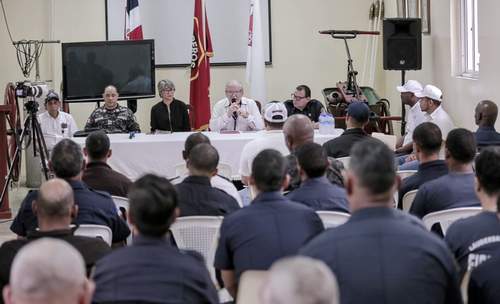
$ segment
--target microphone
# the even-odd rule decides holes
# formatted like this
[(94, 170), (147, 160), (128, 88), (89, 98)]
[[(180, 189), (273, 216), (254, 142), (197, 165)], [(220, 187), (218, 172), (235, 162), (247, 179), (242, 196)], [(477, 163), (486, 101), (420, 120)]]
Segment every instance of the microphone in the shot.
[[(238, 114), (236, 110), (234, 113), (233, 111), (233, 119), (234, 119), (236, 120), (238, 116)], [(233, 104), (237, 102), (236, 98), (232, 98), (231, 100), (231, 104)]]
[(61, 128), (63, 136), (64, 134), (64, 129), (68, 128), (68, 127), (67, 123), (63, 123), (65, 122), (61, 123)]

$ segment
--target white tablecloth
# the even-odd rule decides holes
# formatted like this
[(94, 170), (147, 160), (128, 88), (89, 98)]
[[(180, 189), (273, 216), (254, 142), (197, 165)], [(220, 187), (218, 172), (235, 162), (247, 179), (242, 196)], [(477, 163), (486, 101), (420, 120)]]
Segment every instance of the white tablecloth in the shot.
[[(134, 180), (147, 173), (152, 173), (170, 178), (175, 176), (175, 171), (174, 166), (183, 162), (182, 155), (185, 140), (193, 132), (176, 132), (178, 133), (155, 135), (141, 134), (137, 134), (131, 140), (128, 134), (109, 134), (111, 143), (112, 155), (108, 162), (113, 169), (125, 175)], [(233, 178), (237, 179), (241, 151), (246, 143), (263, 135), (263, 131), (234, 134), (223, 134), (215, 132), (202, 132), (209, 137), (212, 145), (218, 150), (221, 162), (228, 164), (232, 167)], [(344, 130), (337, 128), (335, 134), (329, 135), (320, 134), (316, 131), (314, 141), (321, 144), (332, 138), (339, 136)], [(72, 138), (83, 147), (85, 143), (85, 138)]]

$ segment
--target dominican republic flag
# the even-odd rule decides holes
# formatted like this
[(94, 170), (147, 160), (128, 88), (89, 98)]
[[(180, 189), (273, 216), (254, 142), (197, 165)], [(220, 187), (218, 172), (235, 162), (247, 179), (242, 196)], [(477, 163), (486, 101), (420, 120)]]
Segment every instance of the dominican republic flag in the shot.
[(191, 67), (190, 90), (191, 121), (193, 122), (192, 128), (196, 129), (203, 127), (209, 123), (210, 115), (210, 65), (209, 58), (213, 53), (205, 6), (205, 1), (201, 0), (195, 0), (193, 33), (192, 42)]
[(139, 5), (138, 0), (127, 0), (126, 12), (125, 27), (125, 40), (143, 40), (143, 35), (142, 28), (140, 18)]
[(267, 100), (266, 90), (265, 69), (265, 62), (262, 25), (261, 20), (260, 0), (251, 0), (249, 19), (248, 44), (247, 50), (246, 79), (250, 87), (250, 97), (261, 102), (261, 104), (265, 104)]

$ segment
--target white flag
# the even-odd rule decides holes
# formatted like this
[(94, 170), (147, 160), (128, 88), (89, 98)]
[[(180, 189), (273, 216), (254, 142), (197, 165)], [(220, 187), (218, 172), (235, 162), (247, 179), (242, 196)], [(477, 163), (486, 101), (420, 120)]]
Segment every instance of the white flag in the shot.
[(249, 97), (259, 101), (263, 105), (267, 102), (265, 72), (265, 61), (261, 17), (260, 0), (251, 0), (249, 21), (248, 44), (246, 70), (246, 77), (247, 81), (250, 86), (250, 92)]

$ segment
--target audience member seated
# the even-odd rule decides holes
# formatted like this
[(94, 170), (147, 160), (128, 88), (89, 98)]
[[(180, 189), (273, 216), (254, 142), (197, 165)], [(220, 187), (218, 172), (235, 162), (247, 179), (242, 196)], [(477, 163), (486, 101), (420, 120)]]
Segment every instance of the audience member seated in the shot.
[(211, 280), (201, 255), (195, 252), (181, 251), (170, 244), (167, 237), (170, 225), (174, 222), (179, 211), (177, 207), (177, 195), (174, 188), (167, 179), (151, 175), (145, 175), (134, 183), (129, 193), (130, 213), (130, 221), (133, 227), (134, 235), (134, 241), (132, 245), (113, 252), (102, 259), (96, 265), (95, 272), (93, 277), (97, 286), (94, 297), (93, 302), (98, 304), (109, 303), (219, 303), (216, 291)]
[(169, 80), (161, 80), (158, 84), (158, 94), (163, 99), (151, 108), (150, 122), (151, 128), (151, 132), (160, 131), (169, 131), (173, 132), (186, 131), (191, 131), (188, 111), (188, 107), (184, 102), (174, 98), (175, 86), (173, 82)]
[(414, 94), (423, 90), (422, 85), (418, 81), (414, 80), (409, 80), (402, 86), (398, 86), (397, 89), (400, 93), (402, 104), (410, 107), (409, 111), (407, 112), (405, 134), (398, 143), (396, 148), (396, 153), (403, 154), (408, 154), (412, 152), (413, 146), (412, 144), (413, 132), (417, 126), (421, 123), (425, 121), (424, 113), (421, 110), (418, 98)]
[(198, 216), (202, 215), (209, 216), (223, 216), (239, 208), (238, 202), (227, 193), (219, 189), (212, 187), (210, 179), (217, 174), (217, 166), (219, 162), (219, 156), (217, 150), (209, 144), (205, 143), (201, 143), (193, 147), (190, 151), (187, 160), (187, 167), (190, 174), (182, 182), (176, 185), (179, 197), (179, 202), (180, 216)]
[(74, 133), (78, 131), (78, 128), (74, 119), (71, 115), (60, 110), (61, 106), (61, 102), (58, 94), (51, 90), (48, 93), (45, 99), (45, 105), (46, 111), (39, 115), (38, 118), (44, 139), (48, 150), (51, 151), (55, 144), (63, 138), (67, 138), (72, 137)]
[(249, 131), (262, 130), (264, 125), (261, 114), (255, 101), (249, 98), (243, 97), (244, 92), (242, 84), (234, 79), (226, 83), (225, 92), (226, 97), (215, 104), (212, 113), (209, 125), (211, 131)]
[(349, 156), (351, 148), (355, 143), (369, 136), (363, 129), (368, 122), (370, 113), (369, 107), (363, 102), (352, 102), (348, 107), (346, 115), (346, 129), (342, 135), (326, 142), (323, 146), (327, 152), (328, 156), (336, 158), (345, 157)]
[(486, 146), (495, 145), (500, 145), (500, 133), (496, 132), (495, 127), (494, 127), (498, 114), (498, 109), (497, 105), (493, 101), (487, 100), (483, 100), (476, 106), (475, 111), (475, 121), (478, 128), (475, 134), (476, 141), (479, 149), (480, 149)]
[(103, 95), (104, 105), (94, 110), (88, 119), (85, 126), (85, 131), (94, 131), (98, 129), (106, 131), (106, 133), (117, 133), (140, 132), (139, 124), (138, 124), (132, 111), (126, 107), (122, 106), (118, 104), (118, 93), (116, 87), (110, 85), (105, 88)]
[(495, 255), (489, 259), (472, 271), (468, 287), (468, 304), (495, 304), (500, 303), (500, 272), (497, 270), (500, 269), (500, 253), (497, 251)]
[(476, 177), (477, 176), (475, 189), (481, 203), (483, 211), (477, 215), (456, 221), (448, 229), (445, 239), (452, 252), (459, 263), (462, 275), (467, 271), (472, 270), (486, 260), (496, 252), (500, 252), (500, 220), (497, 211), (497, 206), (500, 201), (500, 147), (485, 148), (476, 159), (475, 163)]
[(51, 238), (44, 238), (32, 242), (20, 250), (13, 261), (10, 276), (10, 284), (3, 291), (3, 298), (6, 304), (90, 304), (95, 287), (94, 283), (86, 278), (84, 265), (84, 261), (76, 249), (64, 241)]
[(86, 168), (83, 173), (82, 180), (90, 187), (94, 189), (107, 192), (114, 196), (127, 197), (128, 190), (132, 184), (131, 180), (122, 174), (112, 169), (107, 163), (107, 159), (111, 157), (112, 151), (110, 148), (110, 140), (104, 131), (95, 131), (88, 135), (85, 142), (84, 153), (87, 158)]
[(277, 260), (282, 257), (296, 254), (301, 247), (324, 229), (320, 218), (312, 209), (291, 201), (284, 197), (281, 192), (287, 185), (286, 165), (284, 157), (276, 150), (266, 149), (259, 153), (253, 161), (250, 182), (250, 186), (257, 195), (250, 205), (235, 212), (225, 217), (221, 226), (219, 242), (215, 257), (214, 267), (221, 271), (222, 278), (224, 285), (232, 296), (235, 297), (240, 275), (247, 270), (266, 270)]
[(451, 131), (448, 135), (445, 145), (445, 152), (446, 162), (449, 170), (448, 174), (431, 181), (424, 183), (419, 189), (410, 209), (410, 213), (422, 218), (427, 214), (447, 209), (454, 208), (478, 206), (481, 205), (475, 191), (475, 177), (473, 172), (472, 163), (476, 154), (476, 145), (474, 135), (468, 130), (459, 128)]
[(302, 181), (300, 187), (287, 195), (288, 199), (305, 205), (317, 211), (321, 210), (345, 212), (348, 213), (349, 209), (345, 189), (337, 185), (331, 183), (326, 176), (326, 171), (329, 165), (328, 158), (325, 151), (320, 144), (312, 143), (308, 143), (298, 148), (295, 154), (297, 158), (299, 166), (300, 174)]
[(399, 208), (402, 209), (402, 199), (407, 192), (417, 189), (424, 183), (430, 181), (447, 174), (448, 172), (448, 168), (445, 161), (439, 159), (439, 154), (442, 144), (442, 135), (438, 126), (430, 122), (424, 122), (415, 128), (413, 132), (413, 140), (414, 152), (419, 162), (418, 171), (413, 175), (403, 179), (398, 193), (399, 197)]
[[(69, 139), (63, 139), (53, 149), (49, 166), (56, 176), (67, 181), (70, 185), (74, 192), (75, 202), (78, 207), (78, 213), (72, 222), (76, 224), (95, 224), (108, 226), (112, 230), (113, 236), (113, 243), (123, 242), (131, 232), (127, 225), (118, 214), (114, 202), (108, 193), (97, 191), (87, 187), (82, 180), (82, 175), (85, 162), (79, 145)], [(19, 236), (25, 237), (30, 232), (34, 231), (38, 226), (38, 222), (32, 208), (32, 203), (37, 197), (39, 191), (30, 191), (22, 202), (18, 212), (10, 228), (15, 233)]]
[(318, 123), (320, 114), (325, 111), (323, 104), (319, 101), (315, 99), (311, 99), (311, 92), (310, 88), (306, 85), (300, 85), (296, 87), (296, 91), (290, 95), (292, 99), (284, 102), (289, 116), (297, 114), (302, 114), (306, 116), (313, 122)]
[(39, 230), (28, 233), (27, 238), (20, 239), (4, 242), (0, 248), (0, 289), (9, 282), (9, 276), (12, 262), (17, 252), (25, 245), (35, 240), (46, 237), (61, 239), (67, 242), (77, 249), (83, 257), (87, 270), (87, 274), (89, 274), (96, 261), (111, 251), (110, 247), (101, 239), (73, 235), (75, 228), (70, 227), (71, 221), (76, 215), (78, 211), (78, 207), (74, 203), (73, 190), (67, 182), (61, 179), (56, 178), (45, 182), (40, 188), (37, 199), (33, 203), (33, 208), (38, 220), (39, 226)]
[(247, 143), (243, 148), (241, 153), (239, 173), (244, 184), (248, 186), (248, 180), (251, 174), (251, 169), (252, 161), (259, 152), (265, 149), (276, 149), (284, 155), (288, 155), (289, 151), (286, 145), (282, 130), (284, 124), (287, 119), (287, 110), (283, 103), (276, 101), (271, 101), (265, 106), (263, 114), (265, 126), (265, 133), (259, 138), (257, 138)]
[(339, 294), (337, 281), (334, 274), (331, 271), (322, 261), (316, 260), (306, 257), (294, 257), (284, 258), (275, 262), (269, 270), (267, 279), (262, 288), (262, 294), (263, 304), (339, 304)]
[[(231, 181), (224, 177), (218, 174), (212, 176), (210, 180), (212, 187), (217, 188), (225, 192), (231, 196), (237, 201), (240, 206), (243, 206), (241, 198), (235, 186)], [(184, 145), (184, 149), (182, 153), (183, 160), (187, 162), (191, 149), (195, 146), (199, 144), (204, 143), (211, 144), (210, 139), (205, 135), (199, 132), (188, 135)], [(179, 183), (183, 181), (188, 175), (184, 175), (182, 176), (178, 176), (170, 180), (174, 185)]]
[(399, 178), (396, 174), (393, 152), (382, 142), (374, 139), (366, 139), (354, 145), (351, 151), (351, 161), (347, 179), (347, 192), (352, 214), (349, 220), (343, 225), (327, 230), (307, 244), (299, 253), (324, 261), (336, 275), (339, 284), (341, 303), (403, 303), (407, 304), (418, 303), (462, 303), (456, 268), (452, 257), (445, 243), (428, 232), (417, 219), (393, 208), (393, 194), (399, 183)]

